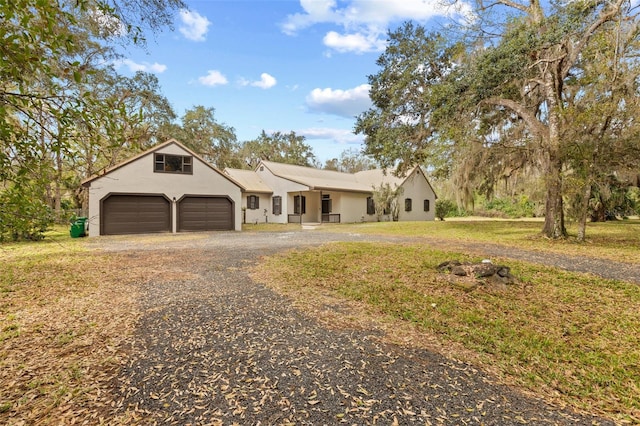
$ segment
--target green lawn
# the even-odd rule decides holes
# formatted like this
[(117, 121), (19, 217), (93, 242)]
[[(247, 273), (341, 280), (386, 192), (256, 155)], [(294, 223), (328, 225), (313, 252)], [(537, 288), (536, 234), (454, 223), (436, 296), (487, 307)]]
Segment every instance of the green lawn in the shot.
[[(632, 221), (589, 225), (589, 242), (581, 244), (570, 241), (550, 241), (539, 236), (541, 223), (521, 221), (448, 221), (424, 223), (382, 223), (334, 226), (323, 230), (414, 236), (417, 243), (396, 244), (366, 243), (336, 243), (317, 248), (295, 251), (269, 258), (256, 270), (256, 276), (294, 299), (298, 304), (316, 313), (324, 298), (337, 299), (354, 304), (353, 316), (364, 315), (370, 320), (391, 324), (389, 338), (411, 344), (426, 342), (449, 354), (453, 353), (492, 372), (506, 381), (562, 404), (568, 404), (580, 410), (606, 415), (619, 422), (640, 423), (640, 285), (601, 279), (586, 275), (566, 272), (547, 267), (504, 259), (493, 260), (509, 265), (520, 282), (506, 291), (483, 289), (465, 292), (436, 271), (436, 266), (444, 260), (480, 261), (464, 253), (431, 249), (419, 239), (432, 238), (447, 240), (483, 241), (539, 250), (588, 254), (628, 261), (639, 261), (640, 222)], [(333, 317), (330, 322), (346, 320)]]
[(578, 243), (575, 238), (577, 231), (576, 225), (568, 225), (569, 238), (560, 240), (550, 240), (541, 235), (543, 222), (539, 220), (482, 220), (461, 218), (453, 220), (425, 222), (383, 222), (337, 225), (323, 225), (321, 229), (338, 232), (351, 232), (433, 238), (457, 241), (481, 241), (547, 252), (554, 252), (602, 258), (632, 263), (640, 263), (640, 220), (636, 219), (602, 223), (589, 223), (587, 227), (586, 242)]

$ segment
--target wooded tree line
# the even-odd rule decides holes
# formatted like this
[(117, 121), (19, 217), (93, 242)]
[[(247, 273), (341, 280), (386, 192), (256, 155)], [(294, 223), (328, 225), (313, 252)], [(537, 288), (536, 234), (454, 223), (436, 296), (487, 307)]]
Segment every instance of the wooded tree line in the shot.
[(429, 32), (422, 26), (409, 22), (389, 34), (389, 46), (378, 60), (379, 72), (369, 77), (373, 107), (358, 118), (355, 131), (366, 135), (366, 151), (383, 165), (405, 168), (418, 162), (433, 165), (435, 175), (449, 178), (455, 183), (459, 201), (468, 203), (479, 191), (489, 196), (499, 183), (517, 175), (527, 174), (531, 184), (544, 190), (544, 234), (552, 238), (566, 237), (565, 214), (572, 211), (580, 226), (578, 239), (583, 239), (590, 205), (616, 185), (624, 186), (637, 185), (640, 168), (640, 115), (638, 85), (638, 29), (637, 5), (625, 0), (587, 0), (543, 3), (537, 0), (498, 0), (490, 3), (479, 2), (474, 15), (463, 25), (454, 25), (440, 32)]
[[(58, 1), (0, 0), (0, 159), (0, 240), (38, 238), (54, 219), (67, 220), (66, 213), (71, 208), (86, 209), (86, 190), (81, 185), (82, 180), (106, 169), (133, 155), (169, 138), (176, 138), (217, 167), (251, 168), (261, 159), (304, 165), (318, 165), (314, 153), (303, 137), (292, 132), (267, 134), (263, 131), (255, 140), (238, 142), (233, 128), (216, 120), (214, 109), (196, 105), (179, 118), (161, 91), (158, 80), (153, 74), (138, 72), (132, 77), (121, 76), (111, 63), (118, 58), (115, 47), (128, 44), (145, 45), (144, 34), (156, 32), (171, 25), (176, 11), (186, 5), (180, 0), (62, 0)], [(346, 157), (332, 160), (330, 167), (358, 167), (357, 153), (346, 153)]]

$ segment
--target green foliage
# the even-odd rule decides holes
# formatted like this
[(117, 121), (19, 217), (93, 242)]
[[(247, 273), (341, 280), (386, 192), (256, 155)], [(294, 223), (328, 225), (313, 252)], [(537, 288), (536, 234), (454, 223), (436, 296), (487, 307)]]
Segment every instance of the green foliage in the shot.
[(215, 118), (215, 109), (202, 106), (196, 106), (186, 111), (182, 118), (182, 126), (177, 132), (177, 138), (188, 147), (211, 163), (220, 168), (229, 167), (237, 167), (239, 164), (235, 161), (233, 153), (237, 151), (235, 129), (223, 123), (218, 123)]
[(371, 155), (383, 168), (398, 167), (402, 172), (415, 164), (421, 164), (428, 160), (446, 163), (442, 158), (442, 154), (446, 153), (446, 142), (437, 137), (432, 119), (435, 110), (441, 106), (443, 86), (444, 80), (454, 67), (454, 58), (459, 53), (460, 45), (448, 42), (447, 38), (437, 33), (428, 33), (424, 27), (408, 22), (395, 31), (389, 33), (389, 43), (387, 48), (377, 61), (380, 71), (376, 74), (369, 76), (369, 82), (372, 86), (370, 94), (374, 107), (359, 116), (355, 126), (355, 132), (366, 135), (365, 153)]
[(44, 238), (44, 233), (50, 228), (53, 223), (54, 217), (50, 207), (41, 201), (40, 193), (43, 190), (28, 183), (23, 183), (25, 184), (12, 186), (0, 192), (0, 242), (26, 240), (39, 240)]
[(368, 170), (376, 168), (376, 164), (374, 160), (361, 151), (354, 148), (352, 148), (342, 152), (339, 158), (334, 158), (326, 161), (324, 167), (327, 170), (333, 170), (348, 173), (355, 173), (361, 171)]
[(383, 183), (378, 187), (373, 187), (373, 198), (375, 206), (375, 211), (378, 221), (380, 221), (384, 215), (389, 215), (394, 222), (398, 220), (400, 208), (399, 199), (403, 192), (403, 187), (393, 187), (388, 183)]
[(271, 161), (302, 166), (313, 167), (317, 166), (317, 160), (315, 155), (311, 146), (306, 143), (304, 136), (298, 135), (293, 131), (287, 134), (279, 132), (275, 132), (269, 135), (263, 130), (257, 138), (243, 143), (239, 150), (238, 156), (243, 168), (254, 169), (261, 160)]
[(44, 205), (59, 211), (64, 193), (69, 190), (81, 205), (79, 181), (138, 149), (155, 136), (143, 122), (153, 122), (158, 114), (164, 113), (171, 119), (170, 107), (158, 93), (156, 81), (141, 74), (131, 79), (121, 78), (107, 65), (115, 56), (110, 42), (143, 44), (145, 29), (157, 30), (173, 23), (173, 11), (185, 6), (181, 0), (90, 0), (66, 1), (0, 0), (0, 38), (3, 42), (0, 46), (0, 182), (11, 205), (5, 211), (24, 208), (24, 214), (17, 210), (15, 220), (4, 217), (3, 229), (12, 229), (17, 238), (34, 238), (42, 227), (35, 218), (41, 213), (41, 220), (45, 221)]
[(525, 194), (515, 199), (507, 198), (495, 198), (485, 201), (482, 207), (489, 213), (493, 211), (497, 212), (509, 218), (535, 217), (536, 206)]
[(451, 200), (447, 199), (437, 199), (436, 201), (435, 214), (438, 219), (444, 221), (446, 217), (459, 217), (468, 216), (468, 212), (464, 211), (463, 209), (459, 209), (455, 202)]
[[(380, 71), (369, 77), (373, 107), (358, 118), (355, 131), (366, 135), (366, 150), (384, 166), (404, 167), (417, 163), (438, 169), (435, 173), (452, 176), (461, 193), (457, 198), (468, 203), (477, 192), (492, 198), (495, 185), (524, 173), (538, 173), (545, 201), (543, 234), (553, 238), (565, 237), (563, 198), (568, 195), (562, 180), (571, 169), (581, 174), (584, 189), (618, 168), (640, 166), (638, 119), (638, 63), (635, 59), (639, 51), (637, 17), (621, 2), (577, 2), (542, 4), (501, 1), (478, 8), (478, 26), (467, 33), (429, 34), (424, 28), (408, 23), (389, 35), (388, 46), (377, 62)], [(523, 205), (514, 210), (504, 204), (498, 208), (520, 216)]]

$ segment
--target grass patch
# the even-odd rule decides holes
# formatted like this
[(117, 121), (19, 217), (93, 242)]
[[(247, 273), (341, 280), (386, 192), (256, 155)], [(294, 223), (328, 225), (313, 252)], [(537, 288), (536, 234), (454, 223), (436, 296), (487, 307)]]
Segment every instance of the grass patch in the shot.
[(297, 231), (301, 229), (301, 225), (297, 223), (289, 223), (285, 224), (273, 223), (260, 223), (256, 224), (242, 224), (242, 231), (253, 232), (282, 232)]
[(68, 228), (60, 227), (48, 233), (43, 241), (0, 244), (0, 368), (0, 424), (69, 424), (74, 421), (96, 423), (99, 416), (104, 416), (110, 409), (109, 388), (124, 355), (120, 348), (135, 320), (135, 306), (132, 300), (136, 293), (130, 284), (142, 275), (135, 271), (130, 275), (122, 276), (124, 261), (120, 256), (88, 252), (85, 248), (86, 239), (70, 239)]
[(578, 243), (575, 238), (578, 229), (573, 225), (568, 226), (569, 238), (559, 240), (551, 240), (541, 235), (543, 223), (539, 220), (469, 220), (465, 219), (424, 222), (384, 222), (331, 225), (323, 225), (323, 230), (339, 232), (353, 232), (386, 235), (395, 235), (420, 238), (433, 238), (464, 242), (475, 242), (479, 241), (499, 244), (532, 250), (595, 257), (631, 263), (640, 263), (640, 220), (633, 219), (601, 223), (588, 223), (587, 236), (585, 243)]
[[(266, 259), (257, 271), (256, 276), (285, 292), (304, 306), (320, 305), (323, 297), (355, 303), (372, 318), (393, 322), (392, 333), (408, 336), (417, 328), (419, 335), (427, 336), (446, 352), (458, 354), (512, 383), (556, 401), (590, 412), (608, 415), (620, 421), (640, 422), (640, 286), (556, 270), (552, 268), (505, 260), (522, 282), (505, 292), (481, 290), (466, 293), (455, 287), (434, 269), (441, 262), (452, 259), (479, 261), (463, 254), (430, 249), (418, 244), (339, 243), (307, 250), (291, 252)], [(410, 345), (417, 342), (411, 337)]]

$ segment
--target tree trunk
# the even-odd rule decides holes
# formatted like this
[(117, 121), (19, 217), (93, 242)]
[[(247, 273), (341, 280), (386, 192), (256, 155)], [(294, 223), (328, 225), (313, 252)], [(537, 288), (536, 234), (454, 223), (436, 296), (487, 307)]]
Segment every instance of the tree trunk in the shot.
[(547, 182), (546, 185), (547, 189), (545, 207), (545, 221), (542, 233), (547, 237), (555, 239), (566, 237), (566, 231), (564, 221), (564, 216), (562, 194), (562, 179), (561, 170), (562, 166), (560, 161), (556, 158), (551, 158), (547, 168), (546, 178)]
[(58, 149), (55, 153), (56, 170), (55, 172), (54, 195), (54, 209), (57, 222), (62, 220), (62, 205), (61, 201), (62, 195), (62, 177), (63, 171), (62, 169), (63, 165), (61, 151)]
[(545, 221), (542, 233), (549, 238), (556, 239), (566, 237), (566, 230), (564, 222), (563, 195), (563, 180), (562, 176), (563, 162), (560, 152), (561, 105), (559, 88), (562, 82), (556, 82), (556, 77), (550, 70), (544, 70), (544, 88), (548, 111), (548, 134), (542, 141), (544, 150), (546, 154), (546, 186)]
[(586, 227), (588, 212), (589, 201), (591, 196), (591, 186), (590, 182), (587, 182), (584, 187), (580, 207), (578, 222), (578, 227), (577, 240), (580, 242), (584, 242), (586, 234)]

